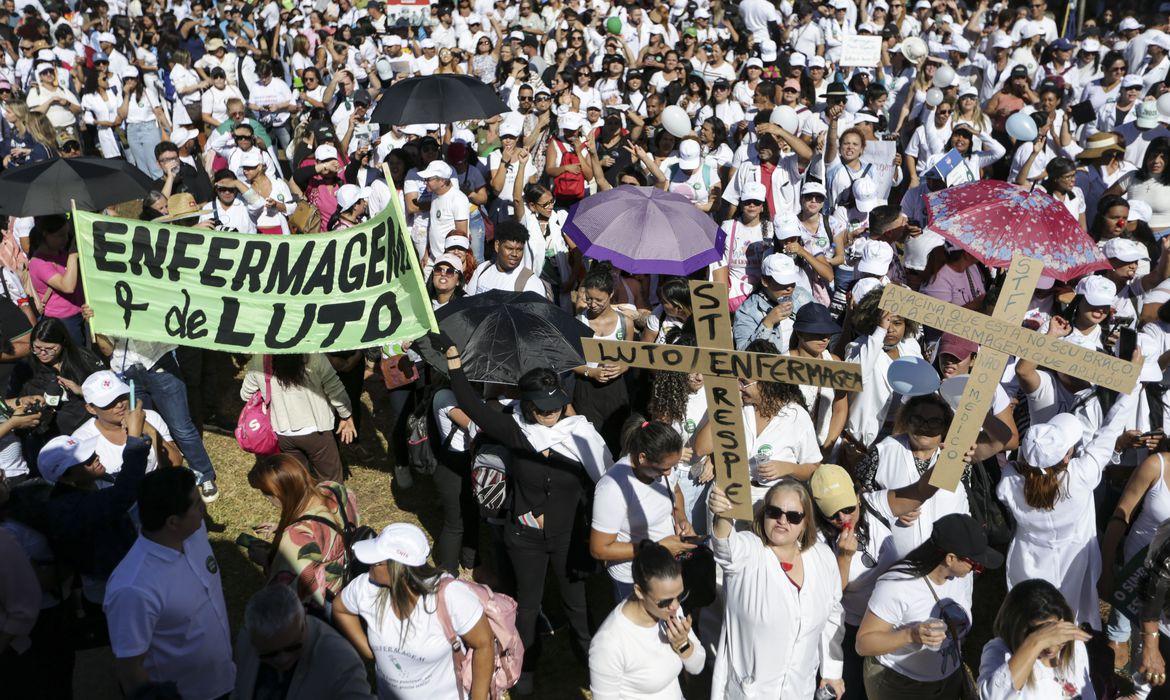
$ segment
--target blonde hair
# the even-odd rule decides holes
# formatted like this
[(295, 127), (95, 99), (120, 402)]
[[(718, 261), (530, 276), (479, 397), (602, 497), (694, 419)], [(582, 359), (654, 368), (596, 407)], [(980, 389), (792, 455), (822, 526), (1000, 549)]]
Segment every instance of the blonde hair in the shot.
[(28, 125), (30, 112), (25, 101), (19, 99), (15, 99), (5, 104), (14, 116), (13, 125), (20, 134), (25, 135), (28, 131)]
[(28, 133), (39, 143), (46, 148), (51, 156), (57, 156), (57, 133), (46, 115), (34, 112), (29, 114), (27, 123)]
[(785, 491), (796, 494), (800, 501), (804, 517), (799, 525), (802, 528), (798, 543), (801, 552), (806, 551), (816, 544), (818, 537), (815, 521), (816, 515), (811, 495), (806, 484), (790, 476), (785, 476), (769, 488), (754, 515), (752, 523), (752, 532), (757, 535), (766, 547), (770, 544), (764, 526), (764, 506), (769, 505), (774, 495), (781, 491)]

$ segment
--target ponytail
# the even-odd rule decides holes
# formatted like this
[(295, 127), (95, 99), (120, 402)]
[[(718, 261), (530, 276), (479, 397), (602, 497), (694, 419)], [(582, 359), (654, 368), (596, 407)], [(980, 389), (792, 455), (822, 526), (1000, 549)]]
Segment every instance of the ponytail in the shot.
[(648, 420), (637, 414), (633, 414), (627, 421), (622, 433), (623, 452), (627, 455), (644, 454), (648, 460), (655, 462), (660, 461), (668, 455), (681, 452), (682, 448), (682, 437), (672, 426), (662, 421)]

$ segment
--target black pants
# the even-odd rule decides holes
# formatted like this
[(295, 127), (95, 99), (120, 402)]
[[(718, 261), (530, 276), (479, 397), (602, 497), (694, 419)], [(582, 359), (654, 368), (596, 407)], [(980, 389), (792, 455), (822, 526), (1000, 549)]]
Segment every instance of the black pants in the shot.
[(443, 521), (436, 547), (435, 559), (440, 567), (458, 577), (460, 563), (469, 568), (474, 566), (479, 535), (479, 513), (477, 504), (471, 492), (470, 471), (471, 456), (469, 452), (457, 452), (441, 450), (439, 463), (432, 477), (442, 505)]
[(518, 605), (517, 628), (525, 648), (524, 671), (534, 671), (539, 654), (536, 631), (536, 621), (542, 605), (546, 573), (550, 564), (558, 583), (566, 616), (572, 631), (571, 639), (574, 653), (583, 660), (588, 650), (591, 637), (588, 627), (585, 580), (571, 574), (570, 555), (573, 543), (572, 531), (556, 534), (510, 522), (504, 529), (504, 541), (515, 573)]
[(365, 361), (363, 357), (354, 367), (343, 372), (337, 372), (339, 378), (351, 403), (352, 415), (355, 433), (354, 444), (359, 441), (361, 433), (361, 398), (364, 388)]
[(34, 697), (50, 700), (67, 700), (73, 697), (73, 674), (75, 658), (74, 639), (69, 628), (70, 606), (68, 602), (41, 610), (30, 635), (32, 646), (24, 654), (18, 655), (10, 649), (0, 653), (0, 675), (4, 688), (0, 695), (13, 698)]
[(842, 641), (843, 659), (843, 679), (845, 686), (845, 692), (843, 700), (868, 700), (864, 685), (863, 666), (864, 658), (857, 654), (855, 647), (858, 627), (844, 623), (844, 636)]

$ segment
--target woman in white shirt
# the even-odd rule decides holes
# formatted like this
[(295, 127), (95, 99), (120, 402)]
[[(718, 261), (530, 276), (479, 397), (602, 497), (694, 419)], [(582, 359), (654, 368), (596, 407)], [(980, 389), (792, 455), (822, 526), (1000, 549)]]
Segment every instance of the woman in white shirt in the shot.
[(386, 527), (377, 537), (353, 544), (354, 557), (372, 568), (349, 583), (332, 603), (332, 619), (335, 626), (354, 646), (363, 659), (375, 662), (379, 700), (461, 700), (465, 696), (452, 659), (452, 642), (444, 627), (449, 626), (458, 638), (462, 652), (474, 654), (471, 697), (486, 697), (493, 669), (495, 639), (477, 594), (460, 581), (440, 576), (437, 570), (427, 564), (429, 549), (424, 531), (410, 523), (395, 523)]
[(209, 72), (211, 86), (204, 90), (201, 98), (203, 122), (213, 128), (217, 127), (228, 118), (227, 109), (227, 101), (232, 98), (243, 100), (242, 94), (237, 87), (228, 84), (226, 74), (222, 68), (216, 67)]
[(702, 673), (707, 654), (691, 629), (691, 618), (683, 616), (682, 603), (687, 597), (680, 564), (666, 547), (643, 539), (639, 544), (632, 565), (633, 592), (612, 611), (593, 637), (589, 651), (590, 691), (594, 700), (683, 700), (678, 678), (683, 669), (693, 676)]
[(773, 226), (766, 209), (766, 189), (762, 183), (753, 181), (745, 184), (740, 192), (739, 205), (735, 218), (724, 221), (721, 227), (727, 234), (727, 243), (722, 263), (713, 273), (713, 281), (729, 284), (729, 307), (733, 313), (753, 291), (760, 280), (760, 266), (764, 257), (773, 252)]
[[(1080, 188), (1076, 186), (1077, 166), (1070, 160), (1060, 156), (1049, 161), (1045, 169), (1046, 176), (1044, 180), (1038, 187), (1063, 204), (1073, 219), (1077, 220), (1082, 230), (1087, 231), (1086, 211), (1087, 207), (1085, 197)], [(1026, 187), (1026, 183), (1018, 179), (1017, 184)]]
[[(695, 436), (706, 420), (707, 403), (702, 374), (661, 371), (652, 374), (648, 412), (651, 418), (671, 425), (682, 437), (682, 448), (680, 460), (675, 468), (675, 480), (683, 498), (683, 512), (695, 532), (701, 535), (707, 535), (706, 498), (707, 485), (713, 477), (713, 468), (695, 453)], [(680, 334), (678, 338), (672, 340), (672, 344), (694, 346), (694, 337)]]
[(125, 125), (125, 132), (129, 148), (128, 156), (137, 168), (156, 180), (162, 178), (163, 174), (154, 154), (154, 149), (171, 129), (171, 124), (156, 94), (144, 84), (137, 68), (130, 67), (123, 74), (123, 101), (118, 111), (119, 118)]
[(116, 158), (122, 156), (122, 149), (115, 129), (120, 122), (119, 107), (122, 102), (110, 87), (108, 74), (103, 71), (88, 71), (86, 75), (85, 87), (81, 99), (81, 105), (84, 111), (83, 118), (85, 123), (96, 130), (98, 148), (103, 158)]
[(197, 129), (202, 122), (201, 106), (203, 90), (211, 85), (211, 81), (201, 79), (198, 73), (192, 68), (190, 54), (184, 49), (178, 49), (169, 56), (172, 63), (169, 75), (177, 97), (172, 123), (178, 126), (187, 126)]
[(1097, 696), (1092, 682), (1086, 643), (1092, 635), (1077, 626), (1071, 609), (1058, 590), (1046, 581), (1032, 578), (1017, 585), (1006, 596), (996, 617), (994, 628), (996, 636), (984, 646), (980, 662), (978, 682), (980, 697), (984, 700), (1047, 700), (1051, 698), (1079, 698), (1083, 700), (1096, 700)]
[(711, 697), (744, 699), (811, 698), (816, 690), (818, 676), (841, 697), (846, 689), (842, 681), (841, 647), (842, 619), (840, 575), (832, 553), (826, 545), (818, 541), (811, 496), (803, 483), (787, 476), (768, 489), (749, 531), (734, 532), (734, 522), (728, 515), (733, 505), (719, 486), (713, 486), (708, 505), (713, 518), (712, 549), (724, 576), (725, 619), (713, 673)]
[(951, 514), (935, 522), (931, 537), (896, 564), (877, 581), (857, 634), (856, 650), (865, 660), (865, 690), (869, 700), (916, 700), (930, 698), (959, 698), (965, 681), (962, 659), (961, 642), (971, 630), (971, 587), (962, 580), (970, 574), (999, 567), (1003, 562), (1003, 556), (990, 547), (981, 526), (969, 515)]
[[(834, 322), (828, 307), (817, 303), (807, 303), (798, 310), (795, 317), (791, 344), (785, 355), (824, 360), (841, 361), (827, 349), (832, 337), (841, 332), (840, 326)], [(829, 387), (819, 387), (807, 385), (798, 385), (816, 430), (816, 436), (824, 454), (829, 454), (839, 438), (848, 415), (848, 392), (837, 391)]]

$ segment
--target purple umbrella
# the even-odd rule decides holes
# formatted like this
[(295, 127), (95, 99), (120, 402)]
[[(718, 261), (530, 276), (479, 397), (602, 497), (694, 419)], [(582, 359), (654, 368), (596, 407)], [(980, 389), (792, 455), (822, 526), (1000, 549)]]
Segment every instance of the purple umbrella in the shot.
[(588, 197), (572, 206), (563, 229), (586, 256), (599, 260), (608, 260), (617, 268), (633, 274), (659, 274), (684, 276), (722, 259), (726, 241), (726, 233), (690, 201), (681, 195), (651, 187), (623, 186)]

